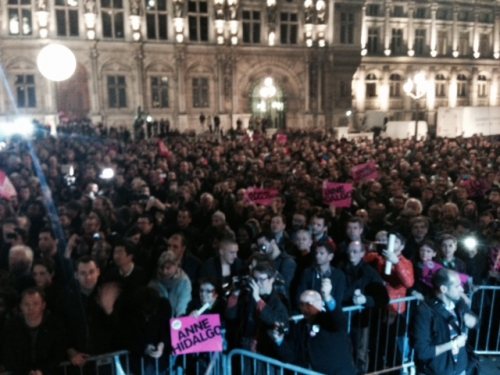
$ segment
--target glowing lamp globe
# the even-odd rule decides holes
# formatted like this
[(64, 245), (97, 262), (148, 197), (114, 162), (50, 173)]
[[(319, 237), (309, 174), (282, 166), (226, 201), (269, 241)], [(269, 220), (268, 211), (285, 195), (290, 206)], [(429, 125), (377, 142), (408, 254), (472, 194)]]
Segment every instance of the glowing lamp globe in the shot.
[(62, 45), (56, 44), (52, 44), (43, 48), (40, 52), (37, 59), (37, 65), (40, 72), (44, 77), (52, 81), (62, 81), (66, 80), (72, 76), (76, 69), (77, 62), (76, 61), (76, 57), (70, 49)]

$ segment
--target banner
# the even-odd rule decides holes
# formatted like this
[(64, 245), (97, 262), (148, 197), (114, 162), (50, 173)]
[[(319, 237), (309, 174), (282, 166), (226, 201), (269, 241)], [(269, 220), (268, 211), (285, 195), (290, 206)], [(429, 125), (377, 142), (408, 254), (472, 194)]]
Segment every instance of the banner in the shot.
[(268, 189), (263, 189), (255, 188), (249, 187), (251, 188), (247, 188), (247, 197), (251, 204), (252, 203), (267, 206), (271, 205), (272, 202), (275, 197), (278, 196), (278, 190)]
[(10, 180), (7, 176), (4, 171), (0, 170), (0, 197), (4, 198), (8, 200), (13, 196), (17, 196), (17, 192), (15, 188)]
[(486, 193), (490, 188), (489, 184), (486, 180), (482, 179), (480, 180), (466, 180), (462, 181), (463, 186), (465, 186), (467, 190), (468, 196), (469, 198), (480, 197), (484, 197)]
[(378, 178), (378, 174), (375, 162), (368, 162), (370, 163), (361, 164), (354, 167), (353, 166), (352, 172), (352, 176), (355, 181), (360, 182), (370, 180), (374, 180)]
[(171, 154), (167, 147), (164, 143), (159, 137), (158, 139), (159, 155), (166, 157), (168, 159), (170, 159), (171, 155)]
[[(432, 278), (435, 273), (440, 269), (444, 267), (443, 266), (437, 263), (432, 261), (427, 261), (422, 270), (422, 276), (421, 281), (425, 284), (431, 287), (433, 287), (432, 282)], [(464, 274), (459, 273), (460, 281), (461, 279), (462, 286), (466, 284), (468, 282), (469, 276)]]
[(276, 136), (276, 140), (278, 144), (286, 144), (287, 142), (287, 135), (285, 134), (279, 134)]
[(335, 183), (324, 181), (323, 184), (323, 202), (328, 205), (333, 205), (339, 208), (350, 208), (352, 201), (352, 194), (353, 188), (352, 184), (340, 183)]
[(220, 316), (217, 314), (212, 314), (208, 315), (202, 315), (198, 318), (187, 316), (189, 317), (175, 318), (170, 320), (171, 332), (171, 343), (174, 355), (182, 355), (191, 353), (212, 352), (221, 352), (223, 349), (220, 322)]

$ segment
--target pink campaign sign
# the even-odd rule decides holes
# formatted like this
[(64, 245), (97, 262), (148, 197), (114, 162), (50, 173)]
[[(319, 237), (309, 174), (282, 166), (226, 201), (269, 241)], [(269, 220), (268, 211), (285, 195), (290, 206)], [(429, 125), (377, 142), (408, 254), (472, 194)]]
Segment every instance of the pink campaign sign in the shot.
[(270, 206), (273, 200), (278, 194), (278, 190), (269, 189), (251, 188), (247, 188), (247, 197), (251, 204), (252, 203), (266, 206)]
[[(432, 261), (428, 261), (424, 266), (423, 270), (422, 271), (422, 276), (421, 281), (427, 285), (431, 287), (432, 287), (432, 279), (433, 275), (440, 269), (444, 267), (443, 266), (437, 263)], [(464, 285), (468, 282), (469, 276), (464, 274), (459, 273), (459, 275), (462, 285)]]
[(489, 184), (486, 180), (482, 179), (480, 180), (466, 180), (461, 183), (467, 188), (468, 197), (472, 198), (475, 197), (483, 197), (490, 188)]
[(276, 137), (276, 139), (277, 143), (282, 144), (286, 144), (287, 142), (287, 135), (283, 134), (278, 134)]
[(354, 180), (358, 182), (377, 179), (378, 178), (378, 174), (375, 162), (368, 162), (370, 163), (361, 164), (354, 167), (353, 166), (352, 172), (352, 176)]
[(174, 355), (180, 355), (192, 353), (211, 352), (219, 352), (223, 350), (220, 322), (220, 316), (217, 314), (211, 314), (209, 315), (202, 315), (198, 318), (190, 317), (175, 318), (170, 320), (171, 332), (171, 343)]
[(352, 201), (352, 194), (353, 188), (352, 184), (340, 183), (335, 183), (324, 181), (323, 184), (323, 202), (328, 205), (333, 205), (339, 208), (350, 208)]

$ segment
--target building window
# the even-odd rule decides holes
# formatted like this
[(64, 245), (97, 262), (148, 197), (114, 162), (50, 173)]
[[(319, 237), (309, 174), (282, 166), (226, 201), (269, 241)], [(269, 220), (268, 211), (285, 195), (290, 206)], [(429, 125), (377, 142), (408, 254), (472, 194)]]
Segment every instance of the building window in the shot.
[(399, 98), (401, 95), (401, 76), (398, 74), (392, 74), (390, 77), (390, 97), (395, 98), (395, 97)]
[(124, 38), (124, 19), (123, 0), (101, 0), (101, 13), (103, 32), (103, 37), (108, 38)]
[(151, 40), (168, 40), (168, 28), (167, 5), (167, 0), (145, 0), (146, 18), (147, 34), (147, 38)]
[(402, 6), (394, 6), (392, 14), (393, 17), (405, 17), (404, 7)]
[(188, 15), (189, 28), (189, 41), (208, 41), (208, 26), (209, 22), (208, 11), (208, 5), (207, 1), (197, 0), (192, 0), (188, 2), (188, 10), (189, 16)]
[(416, 29), (415, 31), (414, 50), (416, 55), (424, 55), (426, 47), (426, 30), (424, 29)]
[(426, 19), (427, 17), (427, 8), (421, 7), (417, 8), (416, 9), (415, 14), (415, 18), (420, 19)]
[(444, 56), (448, 54), (448, 32), (446, 31), (439, 31), (438, 34), (437, 46), (437, 50), (438, 54)]
[(32, 9), (31, 0), (8, 0), (9, 35), (19, 35), (23, 36), (32, 35)]
[(127, 106), (126, 85), (126, 81), (125, 76), (107, 76), (108, 96), (108, 102), (110, 108), (126, 108)]
[(468, 10), (463, 10), (459, 12), (457, 16), (458, 21), (463, 22), (467, 22), (469, 18), (468, 15), (470, 11)]
[(486, 57), (490, 55), (491, 51), (490, 50), (490, 41), (489, 34), (480, 34), (479, 43), (479, 50), (480, 54), (482, 57)]
[(151, 89), (151, 100), (152, 100), (151, 104), (152, 108), (169, 108), (169, 92), (168, 77), (164, 76), (160, 76), (158, 77), (150, 77)]
[(379, 38), (379, 29), (377, 28), (369, 28), (368, 32), (368, 36), (367, 45), (366, 47), (368, 52), (372, 54), (377, 54), (378, 52)]
[(394, 28), (396, 29), (392, 29), (392, 33), (391, 48), (393, 54), (399, 54), (404, 52), (403, 49), (403, 30), (398, 28)]
[(284, 12), (280, 14), (280, 32), (281, 44), (297, 44), (298, 24), (298, 17), (297, 13), (286, 13)]
[(373, 17), (379, 16), (380, 12), (380, 8), (379, 4), (369, 4), (367, 7), (366, 14), (369, 16), (375, 16)]
[(366, 97), (369, 98), (373, 98), (377, 96), (377, 77), (373, 74), (368, 74), (366, 77)]
[(17, 108), (36, 108), (36, 97), (35, 82), (34, 75), (16, 75), (15, 87), (16, 91), (17, 99)]
[(243, 43), (256, 44), (260, 43), (260, 31), (261, 31), (260, 27), (261, 23), (260, 16), (260, 11), (242, 11), (243, 27)]
[(439, 74), (435, 76), (435, 96), (438, 97), (445, 97), (446, 95), (446, 79), (443, 74)]
[(355, 21), (355, 17), (354, 13), (341, 12), (340, 17), (340, 42), (343, 44), (354, 44)]
[(68, 1), (62, 0), (55, 0), (55, 12), (56, 18), (57, 36), (79, 36), (79, 29), (78, 0), (72, 0)]
[(458, 51), (461, 56), (465, 56), (469, 55), (470, 51), (469, 36), (469, 32), (461, 32), (459, 36), (459, 51)]
[(441, 20), (449, 20), (450, 14), (449, 10), (441, 8), (442, 9), (438, 9), (436, 13), (436, 19)]
[(491, 23), (492, 17), (491, 18), (490, 13), (479, 13), (478, 16), (478, 22), (483, 23)]
[(347, 85), (344, 81), (341, 81), (340, 84), (340, 97), (351, 97), (351, 85), (349, 81)]
[(467, 97), (467, 79), (465, 75), (461, 74), (457, 76), (457, 96), (460, 97)]
[(193, 102), (193, 108), (205, 108), (209, 107), (209, 78), (192, 78)]
[(484, 75), (479, 75), (478, 78), (478, 97), (482, 98), (487, 97), (487, 77)]

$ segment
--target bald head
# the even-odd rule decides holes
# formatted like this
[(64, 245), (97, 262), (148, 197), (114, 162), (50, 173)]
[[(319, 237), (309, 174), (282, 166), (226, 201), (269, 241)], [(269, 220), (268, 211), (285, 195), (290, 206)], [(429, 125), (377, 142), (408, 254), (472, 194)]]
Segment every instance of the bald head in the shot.
[(313, 317), (323, 310), (324, 304), (320, 294), (316, 291), (312, 290), (307, 290), (301, 294), (300, 299), (300, 305), (301, 311), (304, 315), (306, 319)]

